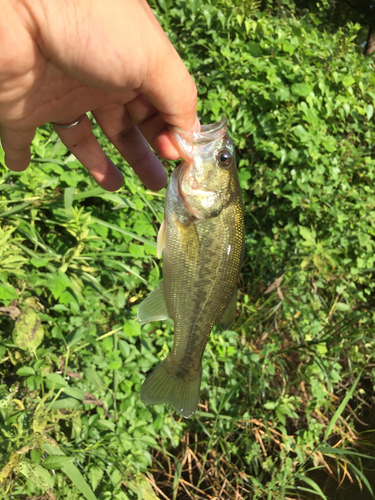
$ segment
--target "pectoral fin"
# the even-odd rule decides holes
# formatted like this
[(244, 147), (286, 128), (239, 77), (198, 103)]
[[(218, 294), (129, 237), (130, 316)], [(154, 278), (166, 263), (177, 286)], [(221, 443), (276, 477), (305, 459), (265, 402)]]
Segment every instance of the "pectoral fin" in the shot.
[(237, 288), (236, 286), (232, 297), (226, 308), (225, 308), (223, 313), (217, 320), (217, 321), (222, 328), (224, 330), (225, 330), (234, 322), (236, 310), (237, 302)]
[(152, 291), (150, 295), (139, 305), (137, 313), (137, 319), (140, 324), (144, 324), (149, 322), (165, 320), (170, 318), (165, 297), (164, 288), (163, 282), (161, 282), (156, 289)]
[(166, 225), (165, 218), (164, 218), (160, 227), (157, 237), (157, 254), (158, 258), (160, 258), (162, 254), (165, 245), (166, 229)]

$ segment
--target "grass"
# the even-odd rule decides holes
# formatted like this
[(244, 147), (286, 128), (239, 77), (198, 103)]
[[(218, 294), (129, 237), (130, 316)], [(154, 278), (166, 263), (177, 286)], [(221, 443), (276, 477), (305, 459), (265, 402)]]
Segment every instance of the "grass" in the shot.
[[(139, 400), (140, 386), (150, 368), (171, 349), (171, 325), (167, 322), (140, 327), (134, 320), (137, 305), (162, 277), (155, 253), (155, 238), (163, 207), (163, 194), (146, 193), (129, 171), (125, 170), (125, 187), (113, 196), (93, 186), (90, 177), (69, 162), (50, 163), (48, 156), (50, 147), (65, 153), (53, 132), (48, 132), (50, 138), (42, 152), (43, 168), (32, 167), (22, 175), (3, 171), (1, 190), (1, 320), (0, 368), (2, 387), (2, 471), (2, 498), (22, 498), (52, 491), (56, 498), (187, 498), (325, 498), (323, 489), (313, 478), (312, 471), (323, 469), (339, 485), (352, 480), (371, 490), (363, 464), (372, 453), (373, 443), (355, 427), (372, 403), (373, 359), (374, 346), (371, 303), (357, 305), (348, 311), (336, 308), (340, 300), (314, 271), (300, 270), (293, 257), (281, 276), (272, 279), (272, 263), (250, 258), (245, 259), (240, 288), (238, 316), (233, 331), (222, 332), (215, 327), (204, 356), (201, 402), (195, 418), (185, 421), (163, 405), (147, 409)], [(251, 238), (255, 211), (247, 211), (247, 254), (253, 252)], [(43, 338), (30, 337), (30, 327), (38, 320), (43, 327)], [(15, 334), (19, 316), (29, 328)], [(69, 464), (53, 457), (65, 455), (70, 458)], [(72, 179), (65, 175), (72, 169)], [(28, 344), (21, 343), (27, 334)]]

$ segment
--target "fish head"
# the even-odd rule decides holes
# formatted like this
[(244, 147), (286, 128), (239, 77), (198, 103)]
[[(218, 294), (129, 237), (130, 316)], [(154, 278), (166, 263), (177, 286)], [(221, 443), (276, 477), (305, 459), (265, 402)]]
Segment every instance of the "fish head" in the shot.
[(237, 176), (234, 145), (227, 131), (226, 118), (217, 123), (202, 126), (200, 132), (189, 133), (174, 129), (173, 134), (184, 161), (179, 170), (178, 189), (180, 198), (191, 215), (198, 220), (217, 216), (232, 199), (235, 193)]

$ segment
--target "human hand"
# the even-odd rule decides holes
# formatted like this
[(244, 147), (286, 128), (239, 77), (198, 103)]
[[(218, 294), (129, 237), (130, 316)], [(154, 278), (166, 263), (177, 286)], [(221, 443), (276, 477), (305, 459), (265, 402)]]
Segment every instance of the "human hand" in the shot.
[[(0, 24), (0, 134), (6, 164), (11, 170), (22, 171), (30, 164), (30, 145), (37, 127), (47, 122), (71, 123), (90, 110), (104, 133), (133, 168), (147, 187), (153, 190), (161, 189), (166, 184), (166, 173), (161, 163), (149, 147), (148, 142), (161, 157), (174, 160), (180, 158), (168, 130), (168, 124), (190, 131), (200, 125), (196, 118), (196, 87), (176, 51), (170, 43), (145, 0), (112, 0), (105, 2), (98, 0), (13, 0), (0, 0), (1, 15)], [(54, 127), (61, 140), (103, 188), (111, 191), (119, 188), (123, 181), (122, 174), (104, 153), (92, 132), (89, 119), (85, 117), (78, 125), (67, 129)]]

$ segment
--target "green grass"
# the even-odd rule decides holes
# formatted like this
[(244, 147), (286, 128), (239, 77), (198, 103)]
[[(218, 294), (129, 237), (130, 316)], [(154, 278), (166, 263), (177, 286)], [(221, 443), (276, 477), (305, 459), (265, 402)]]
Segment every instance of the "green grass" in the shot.
[[(87, 173), (68, 162), (64, 167), (45, 161), (43, 169), (33, 166), (22, 175), (3, 171), (1, 218), (1, 289), (3, 306), (1, 320), (2, 434), (3, 498), (10, 494), (16, 499), (39, 494), (51, 487), (58, 498), (131, 498), (138, 494), (155, 499), (160, 489), (168, 498), (208, 498), (222, 494), (256, 498), (296, 498), (309, 491), (321, 495), (318, 485), (306, 473), (321, 466), (341, 480), (347, 475), (367, 486), (360, 459), (373, 449), (355, 428), (354, 413), (360, 417), (371, 400), (366, 391), (372, 383), (374, 342), (370, 305), (360, 304), (348, 310), (337, 308), (339, 301), (316, 273), (298, 269), (293, 260), (281, 278), (270, 283), (271, 263), (246, 258), (241, 279), (238, 315), (233, 331), (222, 332), (215, 326), (204, 356), (201, 401), (196, 417), (185, 421), (163, 404), (149, 409), (139, 401), (139, 391), (146, 374), (171, 348), (172, 329), (168, 322), (140, 326), (134, 321), (137, 305), (161, 278), (160, 264), (155, 255), (155, 239), (163, 208), (163, 194), (146, 192), (132, 174), (125, 168), (125, 186), (114, 196), (94, 187)], [(64, 454), (75, 461), (55, 466), (52, 477), (47, 456)], [(60, 143), (52, 131), (41, 155), (44, 160)], [(40, 321), (44, 338), (30, 337), (29, 329)], [(81, 177), (78, 186), (69, 186), (71, 168), (73, 175)], [(21, 317), (27, 329), (21, 331), (15, 316)], [(247, 235), (251, 234), (252, 218), (247, 216)], [(72, 482), (71, 466), (79, 478)]]

